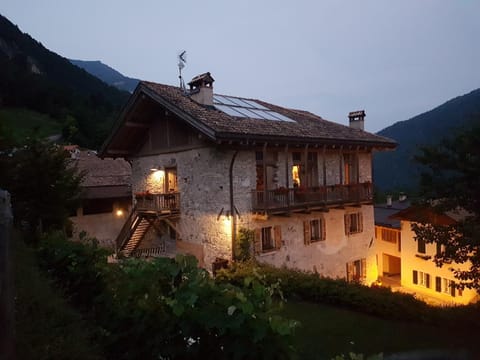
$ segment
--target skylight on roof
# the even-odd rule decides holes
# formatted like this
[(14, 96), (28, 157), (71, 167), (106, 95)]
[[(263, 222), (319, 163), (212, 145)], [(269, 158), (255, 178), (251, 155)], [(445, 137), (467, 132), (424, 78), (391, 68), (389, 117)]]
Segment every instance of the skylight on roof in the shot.
[(239, 117), (268, 120), (279, 121), (293, 122), (295, 121), (266, 107), (252, 100), (221, 95), (213, 94), (213, 101), (215, 108), (229, 115)]

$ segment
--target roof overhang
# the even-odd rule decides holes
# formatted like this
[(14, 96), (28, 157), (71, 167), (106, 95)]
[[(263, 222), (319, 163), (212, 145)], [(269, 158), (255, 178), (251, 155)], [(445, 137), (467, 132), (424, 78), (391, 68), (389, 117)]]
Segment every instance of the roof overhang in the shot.
[(437, 212), (434, 208), (430, 207), (422, 206), (412, 206), (408, 208), (403, 210), (402, 210), (395, 214), (390, 216), (389, 218), (394, 219), (413, 222), (424, 223), (429, 223), (435, 225), (440, 225), (447, 226), (455, 224), (456, 222), (455, 220), (446, 214)]

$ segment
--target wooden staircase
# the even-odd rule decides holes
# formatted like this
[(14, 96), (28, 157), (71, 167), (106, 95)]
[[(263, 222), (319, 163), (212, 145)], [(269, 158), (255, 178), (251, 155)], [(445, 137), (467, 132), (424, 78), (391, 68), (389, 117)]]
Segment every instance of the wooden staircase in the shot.
[[(153, 197), (154, 201), (150, 204), (145, 202), (137, 202), (137, 206), (134, 207), (129, 215), (116, 240), (116, 254), (121, 254), (127, 257), (132, 256), (138, 256), (144, 253), (138, 247), (145, 235), (152, 226), (161, 233), (165, 231), (158, 220), (162, 220), (162, 222), (176, 230), (175, 224), (172, 220), (178, 218), (179, 212), (178, 206), (179, 202), (178, 194), (174, 194), (174, 198), (171, 194), (165, 195), (161, 194)], [(158, 255), (158, 249), (154, 250), (150, 249), (152, 254)], [(165, 248), (163, 245), (163, 252), (165, 252)]]
[(138, 245), (143, 238), (146, 233), (149, 229), (151, 225), (149, 221), (145, 218), (140, 216), (137, 214), (135, 221), (137, 224), (133, 223), (132, 231), (130, 237), (122, 249), (122, 253), (126, 256), (130, 256), (132, 252), (136, 249)]

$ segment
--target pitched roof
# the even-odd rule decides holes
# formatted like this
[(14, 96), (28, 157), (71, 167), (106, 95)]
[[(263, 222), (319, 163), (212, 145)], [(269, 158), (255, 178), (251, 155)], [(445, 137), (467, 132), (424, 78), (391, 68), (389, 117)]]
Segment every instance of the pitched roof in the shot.
[(404, 220), (414, 222), (428, 223), (436, 225), (453, 225), (457, 221), (445, 213), (439, 213), (432, 207), (423, 206), (419, 205), (414, 205), (398, 212), (390, 217), (392, 219)]
[(82, 188), (97, 187), (107, 187), (130, 186), (131, 182), (131, 168), (127, 161), (120, 159), (101, 159), (92, 151), (80, 151), (74, 155), (74, 161), (79, 171), (84, 171), (86, 174), (82, 184)]
[(397, 144), (393, 140), (329, 121), (307, 111), (286, 108), (255, 99), (249, 99), (295, 121), (277, 121), (231, 116), (211, 106), (204, 106), (194, 101), (177, 87), (150, 82), (142, 81), (137, 87), (118, 122), (101, 150), (101, 156), (112, 156), (109, 152), (109, 146), (118, 139), (121, 128), (127, 120), (127, 116), (132, 110), (136, 101), (145, 95), (152, 100), (188, 123), (208, 138), (215, 141), (239, 141), (244, 140), (261, 141), (274, 141), (278, 143), (289, 143), (340, 144), (371, 146), (378, 148), (395, 148)]
[(391, 205), (384, 204), (374, 205), (374, 217), (375, 225), (386, 227), (390, 227), (400, 229), (400, 220), (394, 216), (402, 210), (410, 207), (410, 201), (407, 200), (403, 201), (392, 201)]

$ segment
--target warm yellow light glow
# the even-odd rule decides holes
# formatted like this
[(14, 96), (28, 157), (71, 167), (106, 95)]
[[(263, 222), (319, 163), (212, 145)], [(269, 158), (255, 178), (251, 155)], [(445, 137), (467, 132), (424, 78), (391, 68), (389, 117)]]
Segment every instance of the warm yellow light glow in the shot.
[(293, 166), (292, 167), (292, 174), (293, 184), (296, 186), (300, 186), (300, 174), (299, 176), (300, 171), (300, 167), (299, 165), (295, 165)]
[(157, 170), (152, 173), (152, 177), (153, 181), (158, 182), (162, 181), (164, 179), (165, 175), (165, 171), (163, 170)]
[[(221, 221), (222, 225), (222, 229), (225, 234), (230, 235), (231, 233), (231, 217), (223, 216)], [(228, 239), (230, 239), (229, 236)]]
[(119, 217), (123, 216), (124, 213), (122, 209), (117, 209), (116, 212), (116, 216)]

